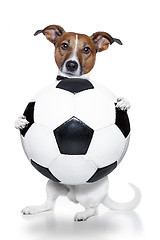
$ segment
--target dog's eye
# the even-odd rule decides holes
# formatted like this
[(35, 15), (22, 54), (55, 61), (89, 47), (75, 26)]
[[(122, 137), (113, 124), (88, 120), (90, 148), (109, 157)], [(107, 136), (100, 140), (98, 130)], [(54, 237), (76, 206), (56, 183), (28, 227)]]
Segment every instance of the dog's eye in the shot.
[(91, 49), (89, 47), (85, 47), (83, 50), (83, 53), (88, 54), (90, 53)]
[(62, 42), (61, 47), (63, 50), (67, 50), (69, 46), (67, 43), (63, 43)]

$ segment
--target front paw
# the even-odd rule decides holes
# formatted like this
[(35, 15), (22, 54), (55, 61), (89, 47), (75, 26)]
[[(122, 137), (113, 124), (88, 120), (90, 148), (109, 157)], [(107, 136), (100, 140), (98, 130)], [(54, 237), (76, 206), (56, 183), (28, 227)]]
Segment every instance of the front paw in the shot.
[(119, 98), (117, 99), (116, 108), (117, 108), (123, 111), (127, 111), (130, 107), (130, 103), (127, 99), (123, 98)]
[(21, 130), (25, 128), (29, 123), (26, 119), (26, 117), (22, 115), (23, 116), (19, 116), (18, 119), (17, 118), (14, 124), (15, 128)]

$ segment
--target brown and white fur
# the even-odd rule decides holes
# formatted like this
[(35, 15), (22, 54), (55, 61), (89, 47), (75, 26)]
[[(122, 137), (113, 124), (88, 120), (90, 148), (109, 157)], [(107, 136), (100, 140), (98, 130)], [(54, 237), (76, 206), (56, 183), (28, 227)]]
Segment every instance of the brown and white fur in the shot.
[[(112, 37), (112, 36), (105, 32), (95, 32), (92, 36), (88, 36), (84, 34), (80, 34), (72, 32), (65, 32), (61, 26), (55, 25), (51, 25), (42, 30), (38, 30), (35, 34), (35, 36), (41, 33), (43, 33), (49, 41), (55, 45), (55, 60), (59, 70), (58, 76), (59, 75), (67, 77), (89, 78), (89, 74), (94, 66), (97, 52), (100, 52), (107, 49), (111, 44), (115, 42), (122, 45), (121, 41)], [(135, 185), (130, 184), (133, 189), (135, 193), (135, 197), (130, 202), (124, 203), (119, 203), (114, 201), (109, 197), (108, 192), (108, 185), (109, 187), (108, 177), (106, 177), (94, 183), (85, 184), (81, 185), (66, 185), (54, 182), (52, 180), (48, 180), (46, 190), (47, 194), (47, 198), (45, 203), (39, 206), (32, 206), (24, 208), (21, 212), (25, 215), (38, 213), (53, 210), (57, 198), (62, 195), (66, 195), (69, 199), (75, 203), (80, 203), (85, 209), (84, 211), (76, 214), (74, 220), (77, 221), (84, 221), (90, 217), (96, 215), (98, 206), (101, 203), (110, 209), (121, 210), (127, 210), (134, 209), (138, 204), (140, 200), (141, 195), (139, 190)], [(117, 98), (117, 107), (125, 111), (130, 108), (130, 104), (126, 99), (122, 98)], [(24, 127), (29, 123), (24, 116), (20, 116), (15, 122), (15, 127), (18, 129), (26, 128)]]

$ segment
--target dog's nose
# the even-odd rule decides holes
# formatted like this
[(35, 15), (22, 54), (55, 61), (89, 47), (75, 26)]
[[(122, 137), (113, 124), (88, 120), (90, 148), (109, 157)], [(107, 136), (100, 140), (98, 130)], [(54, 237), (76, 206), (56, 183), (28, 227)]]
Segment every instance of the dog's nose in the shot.
[(78, 67), (78, 63), (75, 61), (70, 60), (70, 62), (69, 60), (66, 64), (67, 71), (68, 70), (72, 72), (76, 71)]

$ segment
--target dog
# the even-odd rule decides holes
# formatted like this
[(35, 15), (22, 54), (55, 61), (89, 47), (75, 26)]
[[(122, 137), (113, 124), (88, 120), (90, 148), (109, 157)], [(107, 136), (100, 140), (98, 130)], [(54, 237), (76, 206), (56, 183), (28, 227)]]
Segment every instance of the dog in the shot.
[[(45, 29), (36, 31), (34, 35), (36, 36), (41, 33), (55, 46), (55, 61), (58, 67), (58, 72), (57, 81), (67, 77), (68, 78), (82, 78), (89, 79), (90, 72), (94, 66), (96, 58), (97, 53), (108, 49), (109, 45), (116, 43), (122, 46), (122, 42), (118, 39), (113, 37), (109, 34), (105, 32), (97, 32), (89, 36), (72, 32), (65, 32), (61, 26), (55, 25), (49, 25)], [(101, 203), (110, 209), (119, 210), (130, 210), (135, 208), (140, 202), (141, 194), (138, 188), (132, 184), (130, 184), (133, 189), (135, 193), (135, 197), (129, 202), (125, 203), (119, 203), (114, 201), (109, 197), (108, 193), (109, 181), (107, 176), (96, 182), (87, 184), (79, 185), (66, 185), (55, 182), (51, 180), (48, 180), (46, 188), (47, 196), (46, 202), (39, 206), (32, 206), (24, 208), (21, 212), (25, 215), (34, 214), (47, 211), (53, 210), (55, 205), (56, 200), (59, 196), (63, 195), (68, 196), (68, 199), (75, 203), (80, 203), (85, 209), (85, 210), (76, 214), (74, 218), (75, 221), (84, 221), (90, 217), (96, 215), (98, 206)], [(123, 111), (127, 111), (130, 107), (129, 101), (123, 98), (118, 98), (116, 107)], [(20, 116), (15, 122), (15, 126), (18, 130), (25, 128), (28, 123), (29, 123), (24, 116)]]

